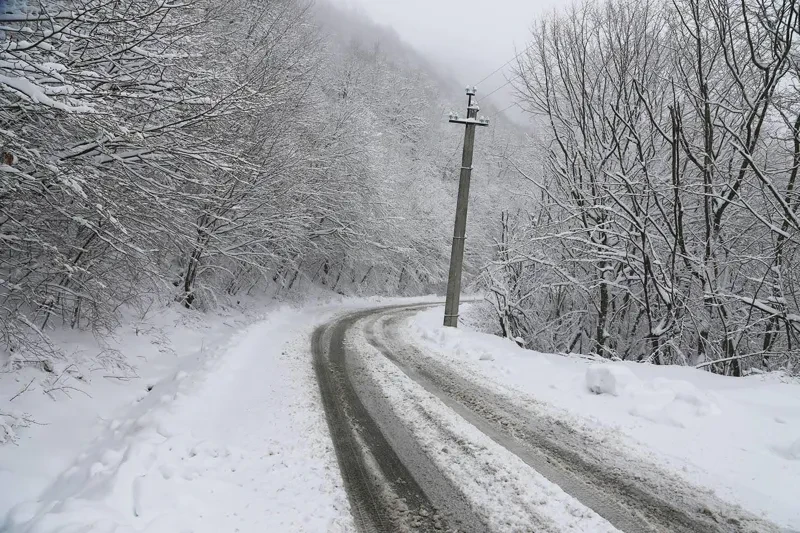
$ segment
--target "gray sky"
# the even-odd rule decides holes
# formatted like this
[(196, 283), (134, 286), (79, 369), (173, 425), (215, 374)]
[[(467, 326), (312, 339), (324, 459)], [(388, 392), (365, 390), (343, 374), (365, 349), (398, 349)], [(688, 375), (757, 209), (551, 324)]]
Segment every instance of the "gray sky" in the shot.
[[(564, 3), (564, 0), (332, 0), (338, 4), (359, 8), (378, 23), (393, 27), (402, 38), (434, 62), (446, 64), (455, 80), (464, 85), (475, 83), (511, 58), (526, 46), (530, 26), (537, 14)], [(478, 97), (485, 95), (507, 82), (503, 72), (499, 72), (479, 86)], [(499, 91), (490, 100), (501, 105), (512, 102), (504, 91)]]

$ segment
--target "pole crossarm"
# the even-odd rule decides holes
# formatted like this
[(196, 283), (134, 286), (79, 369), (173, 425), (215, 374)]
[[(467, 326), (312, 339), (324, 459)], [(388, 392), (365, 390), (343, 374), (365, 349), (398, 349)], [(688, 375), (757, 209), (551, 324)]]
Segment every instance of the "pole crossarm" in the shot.
[(450, 118), (449, 121), (450, 123), (469, 124), (473, 124), (479, 126), (489, 126), (489, 119), (485, 118), (474, 119), (474, 118), (470, 119), (470, 118), (465, 119), (455, 118)]

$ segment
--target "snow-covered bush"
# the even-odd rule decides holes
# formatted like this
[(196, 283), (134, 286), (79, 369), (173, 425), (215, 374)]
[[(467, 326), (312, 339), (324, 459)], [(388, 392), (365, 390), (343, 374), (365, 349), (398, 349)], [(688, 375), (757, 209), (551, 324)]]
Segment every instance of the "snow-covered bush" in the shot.
[(605, 394), (609, 394), (615, 396), (619, 396), (623, 395), (626, 389), (637, 384), (639, 381), (630, 369), (617, 364), (610, 363), (608, 364), (596, 364), (589, 367), (586, 372), (586, 383), (588, 390), (598, 395)]

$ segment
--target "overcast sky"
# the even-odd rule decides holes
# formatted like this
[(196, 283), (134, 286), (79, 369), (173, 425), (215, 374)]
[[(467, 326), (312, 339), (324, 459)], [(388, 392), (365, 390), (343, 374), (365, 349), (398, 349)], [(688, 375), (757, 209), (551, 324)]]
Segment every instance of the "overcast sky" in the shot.
[[(537, 14), (550, 9), (565, 1), (555, 0), (332, 0), (339, 4), (360, 8), (376, 22), (393, 27), (404, 40), (435, 62), (446, 64), (455, 80), (464, 85), (475, 83), (511, 58), (526, 46), (530, 26)], [(485, 95), (507, 82), (501, 71), (480, 85), (478, 96)], [(500, 92), (491, 99), (507, 100), (508, 96)]]

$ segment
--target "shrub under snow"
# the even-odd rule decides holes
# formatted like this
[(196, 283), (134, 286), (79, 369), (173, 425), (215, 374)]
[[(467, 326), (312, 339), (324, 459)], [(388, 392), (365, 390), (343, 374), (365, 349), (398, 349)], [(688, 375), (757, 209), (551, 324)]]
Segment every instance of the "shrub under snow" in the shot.
[(595, 394), (610, 394), (616, 396), (620, 396), (629, 386), (638, 382), (638, 378), (628, 369), (624, 366), (612, 364), (597, 364), (589, 367), (586, 372), (586, 384), (588, 389)]

